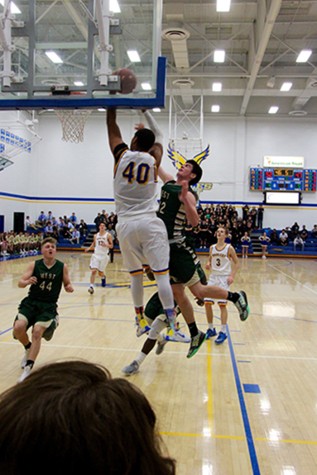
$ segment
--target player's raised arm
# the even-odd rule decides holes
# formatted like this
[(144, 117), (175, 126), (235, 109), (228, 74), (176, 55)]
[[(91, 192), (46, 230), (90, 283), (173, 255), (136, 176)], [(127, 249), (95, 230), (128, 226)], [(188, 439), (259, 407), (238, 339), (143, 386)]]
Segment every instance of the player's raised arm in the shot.
[(116, 109), (114, 108), (109, 108), (107, 111), (107, 121), (108, 139), (111, 151), (114, 153), (115, 148), (120, 144), (123, 142), (120, 129), (117, 123), (116, 118)]
[(147, 122), (150, 129), (154, 133), (155, 137), (155, 142), (154, 144), (149, 151), (150, 154), (155, 158), (157, 167), (161, 166), (160, 165), (163, 153), (163, 134), (158, 125), (156, 121), (152, 115), (148, 110), (142, 110)]

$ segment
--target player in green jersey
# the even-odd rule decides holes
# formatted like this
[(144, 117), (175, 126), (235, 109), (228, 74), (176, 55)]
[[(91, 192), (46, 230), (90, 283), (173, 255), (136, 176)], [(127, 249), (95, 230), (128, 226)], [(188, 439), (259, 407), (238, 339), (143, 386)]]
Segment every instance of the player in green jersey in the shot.
[[(66, 292), (73, 292), (74, 290), (71, 283), (67, 266), (62, 262), (56, 259), (56, 240), (49, 237), (42, 241), (41, 248), (41, 252), (44, 258), (31, 262), (18, 283), (19, 288), (24, 288), (30, 285), (28, 296), (23, 299), (18, 308), (18, 313), (14, 322), (13, 331), (14, 338), (19, 340), (25, 349), (25, 354), (21, 363), (21, 366), (24, 371), (20, 377), (19, 382), (23, 381), (30, 373), (40, 350), (42, 337), (47, 340), (51, 339), (58, 324), (57, 301), (63, 284)], [(32, 337), (30, 341), (27, 331), (32, 326)]]

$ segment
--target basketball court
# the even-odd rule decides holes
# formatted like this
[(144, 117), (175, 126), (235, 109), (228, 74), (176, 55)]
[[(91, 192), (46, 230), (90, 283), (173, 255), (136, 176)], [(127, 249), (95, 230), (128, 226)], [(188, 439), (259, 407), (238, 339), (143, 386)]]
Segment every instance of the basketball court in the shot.
[[(246, 322), (241, 322), (234, 307), (229, 305), (229, 339), (222, 345), (216, 346), (213, 341), (207, 341), (192, 359), (186, 359), (187, 343), (168, 343), (162, 355), (156, 356), (154, 349), (140, 368), (140, 372), (128, 379), (143, 390), (153, 405), (158, 416), (160, 432), (172, 456), (177, 459), (177, 475), (247, 475), (252, 474), (315, 475), (317, 463), (317, 430), (315, 425), (317, 361), (313, 355), (317, 336), (316, 317), (316, 261), (254, 258), (240, 261), (240, 270), (233, 289), (246, 289), (252, 313)], [(44, 342), (35, 367), (61, 359), (80, 358), (105, 365), (115, 377), (122, 376), (121, 369), (132, 361), (142, 346), (144, 337), (136, 338), (128, 274), (122, 267), (121, 255), (116, 254), (113, 264), (107, 265), (107, 288), (96, 287), (94, 296), (88, 295), (89, 275), (89, 255), (64, 253), (57, 256), (68, 264), (75, 292), (70, 295), (62, 291), (59, 303), (60, 325), (51, 341)], [(1, 391), (14, 384), (21, 373), (19, 366), (23, 353), (21, 345), (12, 339), (12, 323), (19, 302), (26, 294), (26, 289), (18, 289), (17, 282), (31, 258), (0, 262), (1, 295), (1, 314), (0, 353), (1, 357), (0, 384)], [(200, 329), (206, 330), (205, 311), (192, 300)], [(145, 278), (145, 296), (150, 297), (156, 290), (156, 286)], [(184, 332), (189, 333), (181, 317), (180, 321)], [(216, 330), (220, 329), (220, 320), (216, 317)]]

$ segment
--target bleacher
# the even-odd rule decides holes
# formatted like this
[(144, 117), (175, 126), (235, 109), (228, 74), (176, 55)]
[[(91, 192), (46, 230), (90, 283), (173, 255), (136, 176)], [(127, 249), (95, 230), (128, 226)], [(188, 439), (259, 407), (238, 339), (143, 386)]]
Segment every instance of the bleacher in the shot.
[[(268, 246), (268, 257), (297, 257), (308, 258), (317, 257), (317, 239), (312, 236), (311, 232), (309, 232), (308, 237), (305, 243), (303, 252), (298, 246), (295, 251), (293, 241), (289, 241), (288, 245), (284, 246), (270, 243)], [(58, 250), (65, 250), (82, 251), (84, 248), (89, 247), (92, 242), (96, 229), (95, 224), (88, 224), (88, 233), (86, 237), (80, 240), (79, 244), (73, 244), (67, 239), (60, 237), (57, 246)], [(270, 237), (271, 229), (266, 227), (265, 229), (253, 231), (250, 236), (252, 242), (249, 248), (249, 252), (248, 253), (249, 257), (257, 257), (261, 256), (261, 246), (258, 239), (264, 230)], [(208, 255), (209, 249), (205, 248), (200, 248), (196, 250), (198, 255)], [(238, 244), (235, 249), (239, 257), (241, 254), (241, 244)], [(115, 248), (115, 252), (119, 252), (119, 248), (116, 244)], [(34, 229), (30, 229), (29, 232), (34, 232)], [(282, 231), (281, 230), (277, 230), (278, 234)]]

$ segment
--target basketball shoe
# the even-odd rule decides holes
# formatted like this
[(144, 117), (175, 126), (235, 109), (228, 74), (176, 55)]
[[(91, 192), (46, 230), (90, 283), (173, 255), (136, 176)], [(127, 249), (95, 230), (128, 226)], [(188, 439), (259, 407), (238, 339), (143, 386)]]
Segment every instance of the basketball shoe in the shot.
[(239, 296), (239, 298), (234, 304), (238, 310), (239, 311), (239, 315), (241, 320), (244, 321), (248, 318), (250, 311), (248, 304), (247, 296), (245, 292), (241, 290), (241, 291), (238, 292)]
[(128, 376), (137, 373), (139, 370), (139, 364), (135, 359), (132, 363), (122, 369), (122, 372), (126, 375)]
[(135, 315), (136, 333), (137, 337), (139, 337), (145, 333), (147, 333), (150, 331), (150, 327), (144, 317), (142, 315), (141, 317), (137, 315), (136, 317)]
[(221, 344), (227, 339), (227, 335), (224, 332), (220, 331), (215, 341), (216, 344)]
[(212, 329), (210, 328), (209, 327), (206, 333), (206, 340), (211, 338), (217, 335), (217, 332), (215, 328)]
[(191, 341), (189, 350), (187, 354), (187, 358), (190, 358), (194, 356), (197, 352), (205, 340), (206, 336), (207, 335), (199, 330), (197, 335), (196, 336), (191, 338)]

